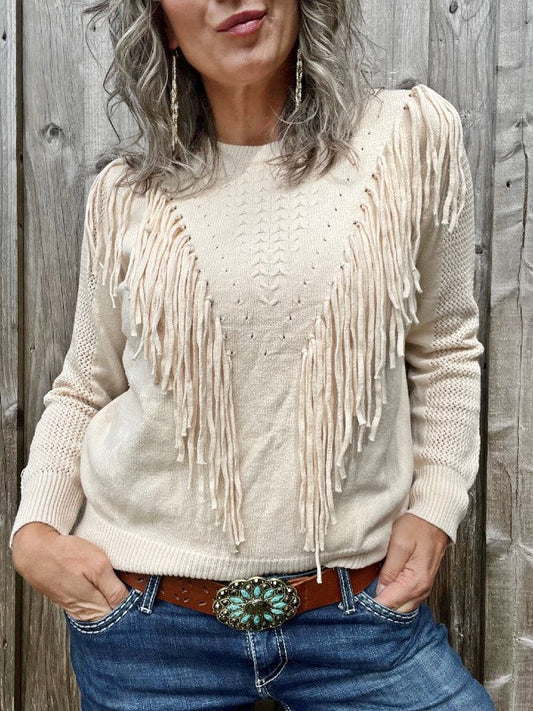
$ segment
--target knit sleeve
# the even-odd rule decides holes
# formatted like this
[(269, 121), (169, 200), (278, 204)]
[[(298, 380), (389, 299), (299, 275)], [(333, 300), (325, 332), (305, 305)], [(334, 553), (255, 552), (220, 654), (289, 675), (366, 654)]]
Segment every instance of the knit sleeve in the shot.
[(79, 471), (81, 444), (90, 421), (97, 411), (127, 389), (128, 385), (122, 363), (125, 338), (122, 333), (120, 308), (114, 306), (108, 289), (99, 283), (95, 272), (90, 265), (90, 254), (94, 252), (96, 241), (108, 228), (103, 202), (106, 198), (106, 185), (113, 169), (108, 165), (94, 179), (88, 195), (81, 248), (78, 290), (71, 341), (62, 369), (43, 399), (45, 408), (37, 424), (31, 444), (27, 464), (21, 474), (21, 499), (9, 540), (10, 549), (16, 531), (29, 522), (41, 521), (50, 525), (63, 534), (69, 534), (85, 498), (80, 483)]
[(421, 292), (417, 296), (417, 323), (412, 324), (406, 336), (405, 357), (410, 403), (414, 459), (414, 476), (409, 499), (408, 511), (434, 524), (447, 533), (450, 538), (448, 545), (455, 543), (458, 526), (466, 514), (469, 502), (468, 492), (476, 478), (479, 457), (480, 369), (479, 357), (485, 350), (477, 338), (479, 320), (478, 308), (473, 293), (475, 261), (473, 188), (470, 168), (463, 143), (460, 117), (453, 105), (440, 97), (453, 118), (455, 142), (445, 140), (446, 150), (459, 152), (457, 164), (462, 167), (464, 204), (452, 229), (446, 224), (437, 225), (428, 219), (422, 232), (416, 262), (420, 275)]

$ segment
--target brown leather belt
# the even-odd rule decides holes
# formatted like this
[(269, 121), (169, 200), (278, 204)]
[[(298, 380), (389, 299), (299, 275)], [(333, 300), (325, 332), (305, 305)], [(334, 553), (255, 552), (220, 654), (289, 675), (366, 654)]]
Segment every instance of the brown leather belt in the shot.
[[(325, 568), (322, 572), (322, 584), (316, 583), (316, 574), (291, 578), (266, 578), (259, 576), (225, 582), (209, 579), (162, 575), (157, 593), (157, 598), (177, 605), (184, 606), (215, 616), (220, 621), (235, 629), (259, 630), (278, 626), (294, 615), (342, 600), (340, 582), (336, 568)], [(347, 569), (354, 594), (360, 593), (378, 575), (384, 559), (362, 568)], [(146, 589), (150, 575), (124, 571), (114, 570), (122, 581), (142, 592)]]

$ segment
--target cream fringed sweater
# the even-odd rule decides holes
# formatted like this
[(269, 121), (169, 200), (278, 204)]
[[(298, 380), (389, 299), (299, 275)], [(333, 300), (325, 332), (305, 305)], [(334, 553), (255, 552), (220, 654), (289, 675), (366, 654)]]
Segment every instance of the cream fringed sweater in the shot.
[(261, 574), (303, 571), (324, 566), (361, 567), (385, 557), (393, 521), (406, 510), (442, 528), (455, 543), (457, 527), (465, 515), (478, 466), (481, 344), (477, 339), (478, 309), (473, 294), (474, 258), (473, 190), (459, 115), (451, 103), (421, 83), (411, 90), (386, 90), (373, 98), (353, 140), (361, 159), (357, 167), (344, 159), (324, 176), (289, 190), (280, 185), (266, 160), (278, 152), (280, 142), (256, 146), (221, 144), (223, 172), (215, 186), (201, 196), (172, 198), (153, 188), (142, 197), (114, 184), (125, 166), (121, 158), (107, 165), (94, 180), (88, 197), (81, 257), (79, 290), (71, 343), (62, 370), (47, 393), (21, 481), (21, 500), (10, 538), (26, 522), (41, 521), (100, 545), (116, 569), (227, 580)]

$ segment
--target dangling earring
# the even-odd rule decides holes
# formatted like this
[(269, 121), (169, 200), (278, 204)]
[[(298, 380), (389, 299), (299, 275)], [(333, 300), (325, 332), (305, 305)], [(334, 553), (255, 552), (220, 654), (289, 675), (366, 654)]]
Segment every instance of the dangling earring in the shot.
[(178, 139), (177, 122), (179, 111), (177, 87), (177, 58), (178, 48), (172, 53), (172, 73), (171, 96), (172, 140), (172, 150), (174, 151)]
[(295, 101), (295, 106), (296, 110), (300, 105), (301, 103), (302, 85), (302, 60), (300, 47), (298, 46), (297, 50), (296, 73)]

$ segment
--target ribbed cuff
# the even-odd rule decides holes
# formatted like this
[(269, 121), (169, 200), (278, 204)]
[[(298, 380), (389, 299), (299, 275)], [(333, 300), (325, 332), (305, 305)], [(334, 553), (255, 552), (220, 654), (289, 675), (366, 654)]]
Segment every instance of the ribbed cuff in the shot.
[(432, 465), (418, 469), (415, 475), (415, 479), (410, 491), (408, 512), (416, 515), (437, 526), (450, 536), (451, 540), (448, 546), (456, 543), (457, 530), (467, 511), (469, 503), (468, 487), (464, 478), (459, 476), (455, 471), (440, 465)]
[(9, 538), (9, 548), (12, 548), (13, 536), (24, 525), (31, 522), (43, 522), (55, 528), (61, 534), (68, 535), (74, 524), (78, 513), (85, 498), (81, 487), (70, 477), (55, 473), (43, 473), (35, 472), (30, 475), (23, 472), (21, 484), (21, 500)]

